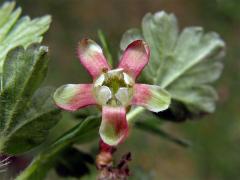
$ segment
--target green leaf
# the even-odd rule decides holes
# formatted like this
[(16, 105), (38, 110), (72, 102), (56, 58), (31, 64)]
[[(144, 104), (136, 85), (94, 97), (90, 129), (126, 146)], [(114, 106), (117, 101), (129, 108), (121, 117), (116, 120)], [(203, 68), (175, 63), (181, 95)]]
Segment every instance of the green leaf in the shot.
[(48, 131), (56, 122), (59, 116), (54, 116), (59, 113), (52, 101), (51, 96), (51, 91), (46, 89), (38, 91), (33, 97), (33, 95), (44, 79), (47, 73), (48, 63), (47, 52), (49, 48), (35, 44), (30, 46), (25, 51), (23, 47), (18, 47), (10, 51), (3, 66), (2, 83), (2, 90), (0, 93), (0, 151), (10, 154), (16, 154), (24, 152), (38, 145), (43, 142), (48, 133)]
[(14, 10), (15, 4), (15, 2), (5, 2), (0, 8), (0, 15), (1, 19), (0, 20), (0, 75), (2, 72), (2, 67), (6, 56), (9, 51), (10, 50), (20, 45), (26, 47), (33, 43), (40, 42), (42, 41), (42, 34), (46, 32), (48, 29), (51, 21), (51, 17), (47, 15), (40, 18), (36, 18), (32, 20), (27, 16), (21, 17), (19, 20), (19, 18), (21, 14), (21, 8), (16, 8), (18, 9)]
[(142, 40), (144, 39), (142, 35), (140, 30), (136, 28), (133, 28), (128, 30), (123, 34), (122, 39), (120, 43), (120, 48), (123, 52), (125, 50), (130, 43), (136, 40)]
[[(79, 142), (77, 143), (82, 143), (86, 141), (87, 139), (89, 143), (89, 136), (94, 138), (97, 137), (99, 125), (100, 125), (100, 117), (98, 116), (90, 116), (71, 129), (49, 146), (47, 146), (45, 150), (35, 157), (33, 161), (16, 179), (17, 180), (40, 180), (44, 179), (48, 171), (52, 168), (53, 168), (58, 159), (58, 158), (65, 149), (70, 146), (74, 143)], [(91, 136), (94, 134), (96, 136)]]
[(57, 140), (56, 140), (55, 144), (69, 144), (77, 142), (82, 143), (84, 143), (90, 141), (95, 138), (98, 137), (98, 129), (100, 125), (101, 120), (99, 115), (95, 116), (89, 116), (84, 120), (83, 120), (77, 125), (68, 131), (64, 134)]
[(52, 96), (51, 96), (55, 89), (49, 88), (43, 88), (37, 91), (29, 105), (29, 108), (26, 110), (24, 115), (20, 119), (21, 123), (18, 123), (11, 132), (10, 131), (6, 137), (5, 135), (6, 142), (4, 146), (4, 152), (12, 154), (16, 154), (24, 152), (33, 148), (37, 146), (43, 142), (46, 138), (49, 133), (49, 131), (52, 127), (56, 125), (56, 124), (60, 118), (60, 110), (56, 109), (56, 108), (52, 100)]
[(214, 32), (205, 33), (201, 27), (186, 27), (180, 34), (178, 31), (178, 27), (176, 17), (172, 14), (168, 14), (162, 11), (152, 14), (149, 13), (145, 15), (142, 21), (142, 26), (141, 30), (130, 30), (125, 33), (121, 42), (121, 48), (126, 47), (129, 42), (127, 39), (130, 39), (142, 36), (149, 45), (151, 50), (151, 56), (150, 61), (143, 74), (147, 81), (160, 86), (166, 89), (171, 93), (173, 100), (183, 103), (190, 112), (194, 114), (200, 114), (201, 112), (210, 113), (215, 110), (215, 102), (217, 99), (217, 94), (210, 84), (211, 83), (218, 79), (221, 74), (223, 67), (223, 63), (218, 59), (222, 56), (225, 45), (224, 41)]

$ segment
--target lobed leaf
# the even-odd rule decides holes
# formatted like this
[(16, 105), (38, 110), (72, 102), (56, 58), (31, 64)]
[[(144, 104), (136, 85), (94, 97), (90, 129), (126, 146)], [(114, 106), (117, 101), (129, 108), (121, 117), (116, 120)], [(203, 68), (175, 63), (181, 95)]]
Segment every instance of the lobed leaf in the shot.
[(4, 151), (10, 154), (17, 154), (22, 153), (35, 147), (42, 143), (46, 138), (51, 128), (56, 125), (56, 124), (60, 118), (60, 110), (56, 109), (55, 105), (52, 100), (52, 94), (55, 90), (46, 86), (45, 88), (39, 89), (34, 95), (29, 105), (29, 108), (26, 109), (19, 121), (20, 121), (12, 130), (8, 132), (8, 135), (4, 137), (6, 141), (4, 145)]
[(58, 118), (57, 114), (59, 113), (52, 101), (51, 96), (52, 91), (48, 89), (39, 90), (36, 94), (35, 92), (39, 87), (46, 76), (48, 65), (48, 60), (47, 56), (48, 48), (37, 44), (35, 44), (28, 47), (25, 51), (23, 47), (18, 47), (10, 51), (3, 65), (2, 84), (2, 90), (0, 94), (0, 151), (6, 153), (15, 154), (24, 152), (40, 144), (45, 138), (48, 133), (48, 131), (56, 122)]
[(15, 2), (5, 2), (0, 8), (0, 18), (1, 16), (0, 23), (0, 75), (2, 72), (3, 64), (5, 60), (6, 56), (9, 51), (10, 50), (18, 46), (22, 46), (26, 48), (28, 46), (33, 43), (38, 43), (42, 41), (42, 34), (48, 30), (51, 21), (51, 17), (47, 15), (40, 18), (36, 18), (32, 20), (28, 16), (24, 16), (19, 19), (19, 18), (21, 14), (21, 8), (16, 8), (18, 9), (14, 10), (15, 6)]
[(147, 13), (142, 20), (142, 26), (141, 30), (128, 30), (123, 36), (121, 43), (121, 48), (126, 47), (129, 40), (143, 37), (150, 47), (151, 51), (151, 57), (148, 66), (145, 68), (143, 76), (147, 81), (160, 86), (166, 89), (171, 93), (173, 100), (183, 104), (191, 114), (212, 113), (215, 109), (215, 103), (217, 99), (217, 94), (211, 84), (218, 79), (221, 74), (223, 67), (223, 63), (219, 60), (223, 55), (225, 44), (223, 40), (215, 32), (205, 33), (201, 27), (187, 27), (179, 34), (176, 17), (172, 14), (168, 14), (163, 11), (161, 11), (154, 14)]

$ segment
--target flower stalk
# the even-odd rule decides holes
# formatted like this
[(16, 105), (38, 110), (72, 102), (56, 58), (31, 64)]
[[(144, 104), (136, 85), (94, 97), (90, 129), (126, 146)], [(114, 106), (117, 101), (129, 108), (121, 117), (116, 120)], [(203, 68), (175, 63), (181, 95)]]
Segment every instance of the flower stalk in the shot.
[(121, 160), (119, 162), (116, 166), (114, 166), (113, 157), (114, 152), (117, 150), (116, 147), (113, 147), (106, 144), (101, 140), (100, 141), (99, 146), (100, 152), (97, 156), (96, 161), (96, 165), (99, 172), (99, 176), (98, 174), (97, 180), (127, 180), (128, 176), (130, 176), (130, 173), (128, 165), (129, 161), (131, 161), (131, 153), (128, 153), (122, 156)]

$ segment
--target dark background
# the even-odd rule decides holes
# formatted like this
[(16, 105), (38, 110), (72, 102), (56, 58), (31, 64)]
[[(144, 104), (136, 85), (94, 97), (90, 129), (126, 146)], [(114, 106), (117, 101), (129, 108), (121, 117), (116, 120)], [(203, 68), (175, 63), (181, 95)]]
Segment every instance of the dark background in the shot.
[(33, 0), (20, 0), (16, 3), (23, 8), (23, 13), (35, 17), (47, 14), (52, 14), (53, 22), (49, 31), (45, 37), (44, 43), (50, 47), (51, 62), (47, 80), (45, 84), (57, 86), (68, 83), (78, 83), (89, 82), (90, 78), (77, 59), (76, 54), (76, 49), (78, 41), (85, 37), (89, 37), (97, 41), (97, 30), (100, 29), (104, 31), (110, 43), (113, 55), (117, 58), (117, 53), (119, 49), (119, 42), (123, 33), (128, 29), (132, 27), (139, 27), (143, 16), (148, 12), (155, 12), (161, 10), (174, 13), (178, 19), (180, 28), (187, 26), (203, 26), (206, 31), (217, 31), (226, 42), (227, 48), (227, 53), (225, 59), (225, 68), (221, 78), (215, 85), (220, 97), (217, 108), (215, 113), (204, 118), (179, 124), (167, 122), (162, 125), (162, 128), (175, 135), (189, 140), (192, 144), (191, 148), (185, 149), (152, 135), (134, 129), (129, 139), (121, 148), (120, 152), (130, 151), (133, 152), (133, 161), (131, 165), (138, 179), (204, 180), (240, 179), (240, 100), (239, 96), (240, 88), (240, 42), (240, 0)]

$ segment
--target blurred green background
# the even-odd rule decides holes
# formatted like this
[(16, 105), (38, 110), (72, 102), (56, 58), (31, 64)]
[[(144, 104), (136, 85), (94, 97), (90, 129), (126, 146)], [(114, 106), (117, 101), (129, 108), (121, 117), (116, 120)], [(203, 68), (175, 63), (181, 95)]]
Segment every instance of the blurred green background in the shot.
[(225, 63), (225, 68), (221, 78), (216, 85), (220, 97), (217, 108), (215, 113), (204, 118), (193, 120), (178, 124), (167, 122), (162, 125), (163, 129), (175, 135), (186, 139), (192, 143), (192, 147), (187, 149), (178, 146), (153, 135), (136, 130), (132, 130), (132, 134), (125, 144), (120, 149), (120, 154), (130, 150), (133, 154), (133, 160), (131, 165), (135, 179), (146, 179), (189, 180), (235, 180), (240, 179), (240, 102), (239, 94), (240, 88), (240, 0), (33, 0), (20, 0), (16, 3), (23, 8), (23, 13), (35, 17), (47, 14), (52, 14), (53, 22), (48, 33), (46, 34), (44, 43), (50, 47), (51, 62), (47, 79), (45, 84), (57, 86), (68, 83), (78, 83), (89, 82), (90, 79), (86, 72), (80, 64), (76, 56), (76, 49), (78, 41), (85, 37), (89, 37), (98, 41), (97, 34), (97, 29), (102, 29), (107, 36), (114, 56), (116, 59), (119, 48), (119, 42), (123, 33), (128, 29), (132, 27), (139, 27), (143, 16), (148, 12), (155, 12), (161, 10), (174, 13), (178, 19), (180, 28), (187, 26), (200, 26), (204, 27), (206, 31), (217, 31), (225, 41), (227, 46), (227, 53), (224, 59)]

